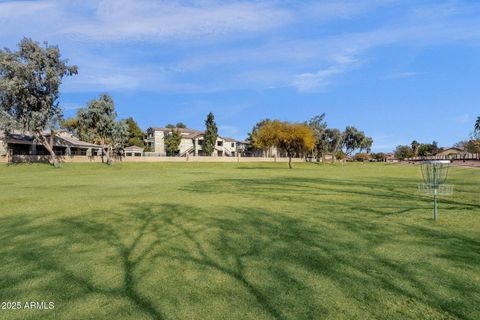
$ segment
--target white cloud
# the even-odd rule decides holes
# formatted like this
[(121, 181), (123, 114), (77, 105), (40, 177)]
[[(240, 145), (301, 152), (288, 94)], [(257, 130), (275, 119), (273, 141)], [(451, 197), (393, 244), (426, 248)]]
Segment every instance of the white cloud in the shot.
[(260, 2), (184, 1), (124, 0), (69, 1), (55, 0), (40, 0), (38, 1), (11, 1), (0, 3), (0, 36), (21, 36), (25, 35), (46, 38), (68, 37), (72, 39), (87, 41), (117, 41), (130, 40), (165, 41), (175, 39), (201, 39), (205, 41), (205, 37), (223, 37), (238, 33), (260, 32), (286, 24), (292, 19), (290, 12), (267, 2)]
[(348, 19), (370, 12), (376, 8), (391, 5), (399, 1), (396, 0), (364, 0), (360, 1), (356, 0), (345, 0), (341, 1), (316, 1), (311, 4), (305, 6), (302, 12), (305, 15), (314, 17), (318, 21), (324, 21), (324, 22), (341, 19)]
[(416, 7), (412, 10), (412, 14), (415, 18), (424, 19), (426, 18), (431, 19), (442, 19), (442, 18), (465, 14), (478, 14), (480, 11), (480, 4), (476, 3), (461, 3), (457, 1), (449, 1), (443, 3), (439, 2), (429, 5), (422, 6)]
[(36, 2), (30, 1), (11, 1), (0, 3), (0, 19), (15, 19), (23, 17), (27, 17), (36, 15), (42, 12), (45, 12), (54, 7), (54, 3), (49, 1), (40, 1)]
[[(127, 0), (81, 1), (41, 0), (37, 1), (12, 1), (0, 3), (0, 41), (10, 46), (23, 35), (59, 44), (65, 56), (80, 67), (79, 75), (66, 80), (65, 88), (70, 91), (125, 90), (147, 90), (193, 92), (209, 92), (234, 88), (247, 88), (262, 89), (292, 86), (302, 91), (318, 90), (332, 84), (336, 76), (358, 67), (366, 61), (375, 61), (376, 49), (391, 46), (414, 47), (420, 51), (423, 47), (458, 42), (463, 44), (480, 44), (480, 21), (473, 16), (479, 6), (461, 4), (455, 1), (442, 6), (409, 6), (400, 1), (327, 1), (298, 2), (264, 1), (259, 2), (202, 0), (180, 1)], [(386, 22), (371, 23), (360, 31), (351, 26), (341, 27), (342, 32), (324, 26), (328, 23), (348, 19), (370, 13), (379, 8), (395, 4), (396, 14)], [(392, 79), (419, 75), (410, 71), (387, 75)], [(439, 12), (429, 16), (428, 12)]]
[(342, 71), (338, 68), (334, 67), (332, 67), (313, 73), (306, 73), (300, 74), (295, 76), (294, 80), (292, 82), (292, 86), (296, 87), (300, 91), (310, 91), (318, 89), (326, 86), (330, 83), (329, 81), (332, 76), (340, 73)]
[(335, 55), (330, 59), (334, 62), (334, 64), (324, 69), (320, 70), (316, 72), (304, 73), (295, 75), (291, 85), (301, 91), (307, 92), (308, 91), (313, 91), (324, 88), (331, 83), (333, 76), (349, 71), (361, 64), (361, 61), (353, 55), (351, 54), (351, 50), (345, 50), (350, 52), (346, 53)]

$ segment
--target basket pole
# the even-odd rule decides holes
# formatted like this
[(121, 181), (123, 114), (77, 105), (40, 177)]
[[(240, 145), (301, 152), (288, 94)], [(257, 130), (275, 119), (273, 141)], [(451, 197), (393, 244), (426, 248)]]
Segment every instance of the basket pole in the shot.
[(438, 212), (437, 201), (437, 197), (438, 189), (435, 188), (434, 191), (434, 221), (437, 222), (438, 220)]

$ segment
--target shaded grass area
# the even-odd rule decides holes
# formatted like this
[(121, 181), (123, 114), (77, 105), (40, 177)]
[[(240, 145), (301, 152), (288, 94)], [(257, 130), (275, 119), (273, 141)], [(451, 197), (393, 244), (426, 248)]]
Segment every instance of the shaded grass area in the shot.
[(0, 310), (0, 318), (11, 319), (361, 319), (478, 319), (480, 312), (480, 169), (452, 168), (449, 182), (455, 184), (454, 197), (440, 199), (440, 223), (432, 222), (432, 200), (415, 192), (420, 177), (417, 167), (353, 164), (342, 166), (299, 164), (291, 171), (282, 164), (122, 164), (110, 168), (100, 165), (67, 165), (59, 171), (43, 165), (1, 166), (0, 254), (2, 258), (0, 284), (0, 301), (55, 301), (55, 310)]

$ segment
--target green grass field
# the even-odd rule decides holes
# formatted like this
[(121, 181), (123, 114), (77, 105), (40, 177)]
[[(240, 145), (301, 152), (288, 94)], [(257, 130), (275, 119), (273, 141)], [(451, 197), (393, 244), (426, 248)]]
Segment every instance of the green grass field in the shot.
[(54, 301), (54, 310), (0, 310), (0, 319), (383, 319), (480, 319), (480, 169), (451, 168), (449, 183), (456, 185), (454, 195), (440, 200), (440, 222), (433, 224), (431, 199), (415, 192), (421, 175), (417, 166), (350, 164), (343, 166), (296, 164), (294, 170), (288, 170), (285, 164), (236, 164), (167, 163), (163, 164), (122, 164), (109, 167), (98, 164), (65, 165), (58, 170), (45, 165), (0, 166), (0, 254), (0, 301)]

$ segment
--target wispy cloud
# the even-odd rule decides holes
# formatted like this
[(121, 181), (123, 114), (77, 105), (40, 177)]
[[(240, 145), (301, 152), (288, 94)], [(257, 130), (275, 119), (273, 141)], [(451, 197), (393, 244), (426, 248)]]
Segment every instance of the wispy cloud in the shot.
[(308, 72), (295, 75), (291, 83), (292, 86), (303, 92), (316, 91), (324, 88), (330, 84), (334, 76), (347, 72), (361, 65), (361, 61), (349, 52), (349, 54), (343, 54), (335, 55), (330, 59), (334, 63), (328, 67), (315, 72)]
[[(266, 2), (244, 2), (196, 1), (187, 2), (181, 1), (127, 0), (79, 1), (66, 2), (58, 0), (41, 0), (37, 2), (27, 1), (0, 3), (0, 23), (13, 25), (32, 19), (42, 31), (54, 35), (64, 35), (83, 40), (115, 41), (132, 40), (161, 40), (184, 39), (215, 36), (223, 36), (237, 32), (258, 32), (282, 25), (289, 22), (291, 17), (289, 12)], [(50, 23), (55, 20), (55, 24)]]
[(330, 1), (318, 1), (305, 5), (302, 11), (302, 15), (314, 17), (318, 21), (326, 22), (334, 20), (351, 18), (368, 13), (375, 9), (395, 4), (399, 0), (385, 0), (381, 1), (375, 0), (364, 0), (360, 1), (354, 0), (334, 1)]
[[(211, 92), (236, 88), (258, 90), (291, 86), (302, 92), (324, 90), (340, 76), (378, 59), (377, 49), (395, 46), (421, 48), (449, 43), (480, 45), (480, 5), (455, 1), (407, 6), (401, 1), (318, 1), (286, 2), (270, 0), (256, 2), (203, 0), (181, 1), (126, 0), (80, 1), (40, 0), (36, 1), (9, 1), (0, 3), (0, 42), (9, 44), (25, 35), (59, 44), (62, 50), (80, 69), (79, 75), (65, 81), (65, 90), (72, 91), (124, 90), (146, 90), (176, 92)], [(390, 6), (396, 8), (396, 14), (389, 17), (388, 21), (379, 21), (362, 27), (326, 28), (329, 23), (337, 24), (346, 20), (359, 18)], [(390, 80), (417, 76), (421, 73), (408, 70), (387, 75)]]
[(295, 76), (292, 82), (292, 86), (296, 87), (299, 91), (310, 91), (318, 89), (324, 87), (330, 83), (329, 81), (332, 76), (340, 73), (342, 71), (337, 67), (332, 67), (313, 73), (306, 73), (300, 74)]

